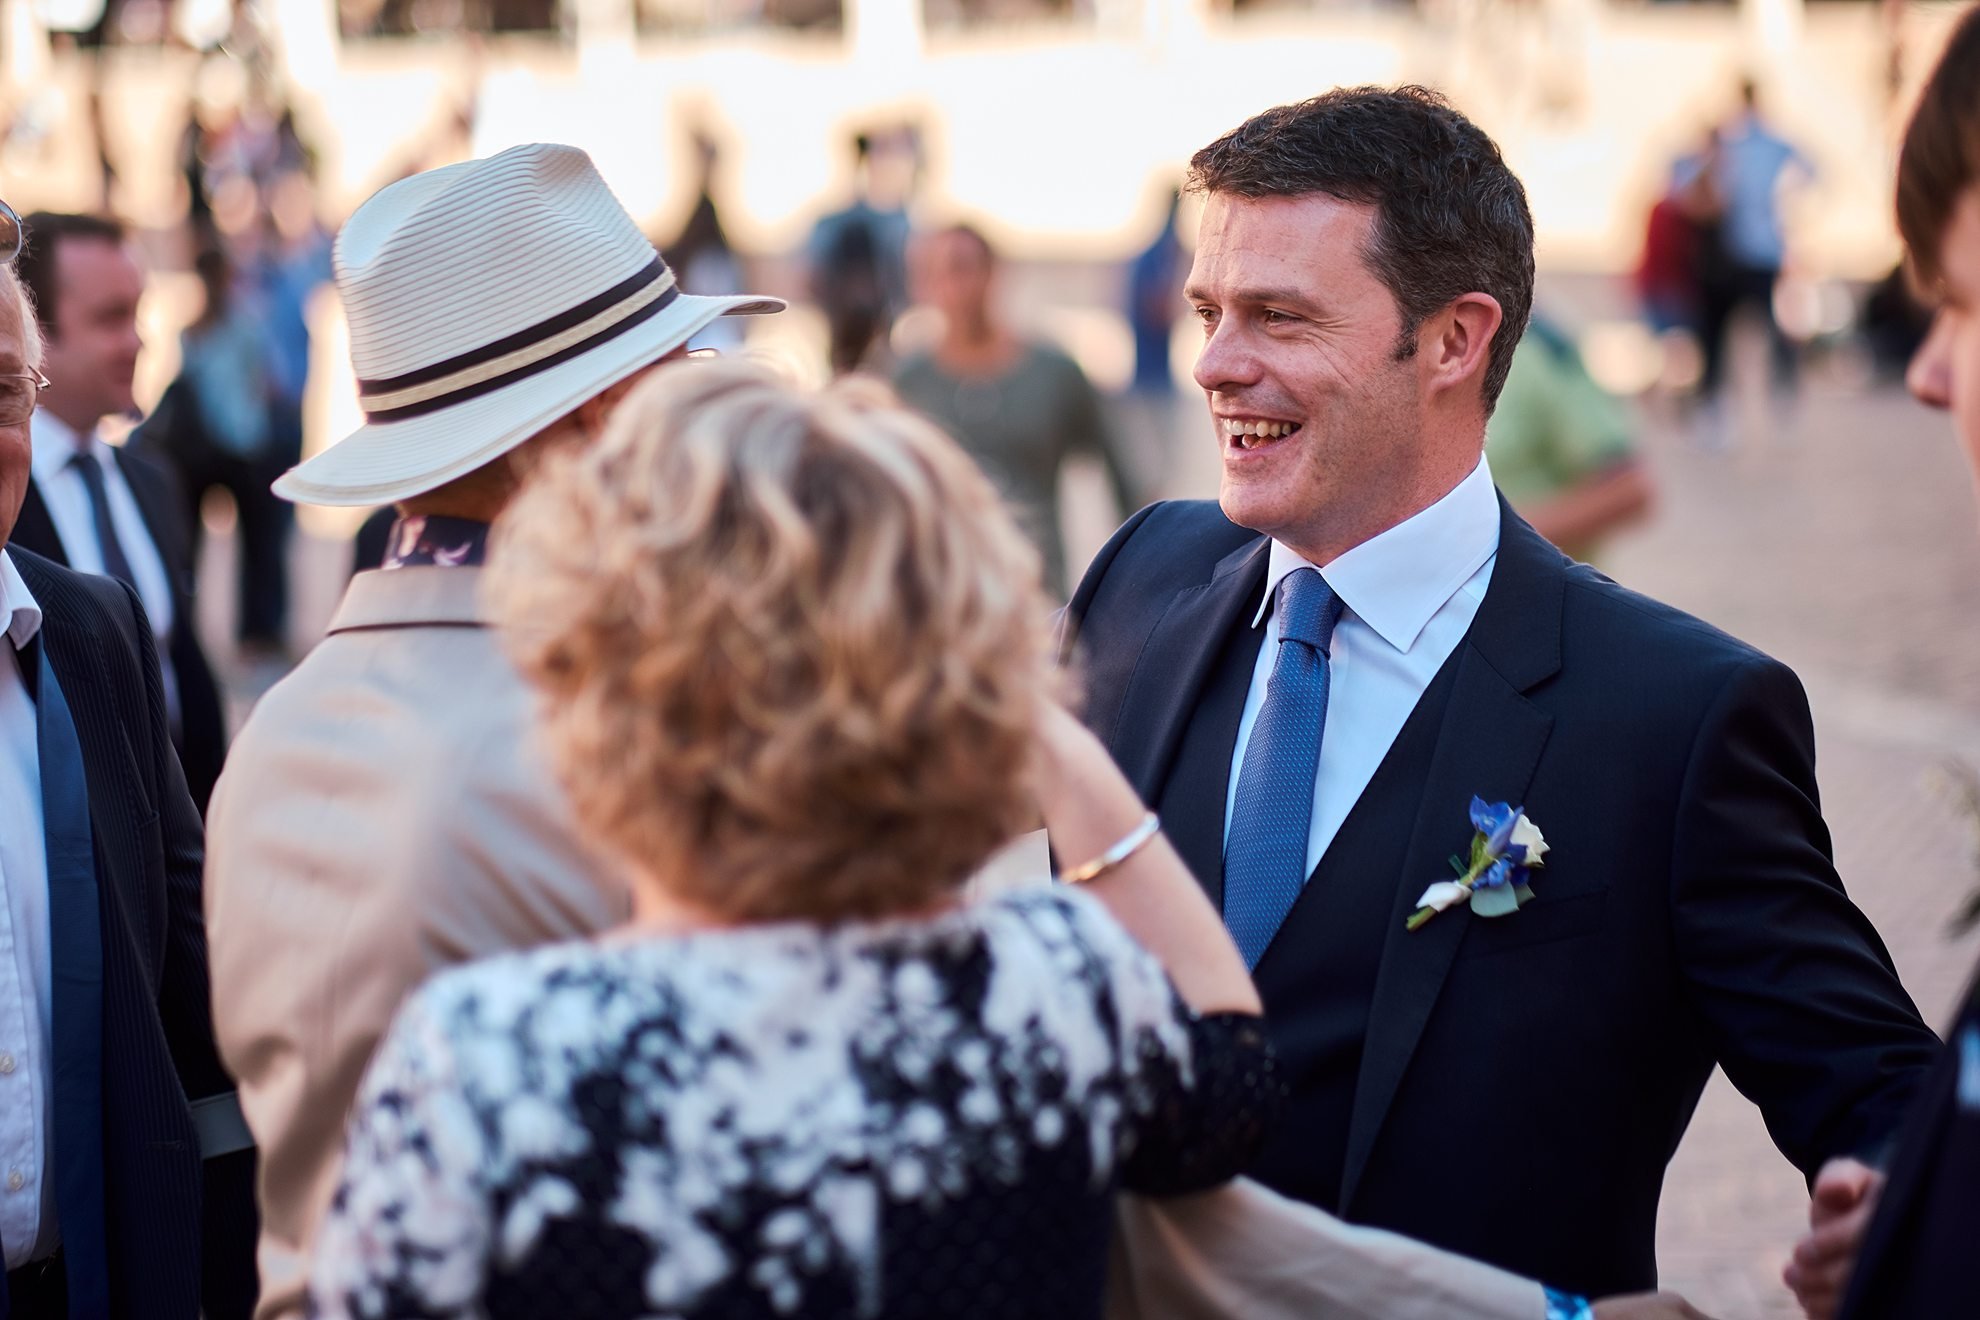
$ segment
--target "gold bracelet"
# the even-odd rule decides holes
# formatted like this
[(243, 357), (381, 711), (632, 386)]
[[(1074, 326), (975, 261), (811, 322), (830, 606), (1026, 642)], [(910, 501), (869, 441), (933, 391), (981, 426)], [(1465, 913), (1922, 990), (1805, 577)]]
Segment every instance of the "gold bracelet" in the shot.
[(1156, 813), (1150, 811), (1125, 835), (1095, 858), (1072, 870), (1062, 873), (1059, 878), (1062, 883), (1071, 884), (1087, 883), (1122, 865), (1151, 840), (1160, 829), (1160, 822)]

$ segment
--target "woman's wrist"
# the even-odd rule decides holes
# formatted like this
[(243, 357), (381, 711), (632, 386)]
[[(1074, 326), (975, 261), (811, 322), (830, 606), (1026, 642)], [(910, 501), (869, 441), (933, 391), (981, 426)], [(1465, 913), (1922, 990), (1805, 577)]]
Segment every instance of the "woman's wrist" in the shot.
[(1090, 860), (1064, 872), (1058, 878), (1068, 884), (1086, 884), (1118, 868), (1146, 846), (1159, 831), (1160, 823), (1156, 813), (1148, 810), (1137, 823), (1117, 840)]

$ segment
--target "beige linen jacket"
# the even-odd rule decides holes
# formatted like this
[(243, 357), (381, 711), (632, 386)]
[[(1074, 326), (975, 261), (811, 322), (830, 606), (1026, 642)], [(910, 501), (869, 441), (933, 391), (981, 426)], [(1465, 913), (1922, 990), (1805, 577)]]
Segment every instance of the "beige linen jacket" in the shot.
[(1106, 1320), (1540, 1320), (1547, 1311), (1541, 1284), (1389, 1232), (1349, 1224), (1310, 1206), (1290, 1200), (1242, 1177), (1210, 1192), (1173, 1198), (1119, 1197), (1110, 1265)]
[(366, 1065), (404, 996), (436, 970), (496, 953), (590, 935), (627, 919), (630, 894), (580, 844), (533, 728), (531, 694), (499, 649), (479, 602), (480, 568), (413, 567), (356, 576), (323, 642), (262, 699), (236, 741), (210, 807), (205, 890), (216, 1036), (259, 1149), (261, 1320), (302, 1314), (311, 1242), (339, 1182), (345, 1121)]

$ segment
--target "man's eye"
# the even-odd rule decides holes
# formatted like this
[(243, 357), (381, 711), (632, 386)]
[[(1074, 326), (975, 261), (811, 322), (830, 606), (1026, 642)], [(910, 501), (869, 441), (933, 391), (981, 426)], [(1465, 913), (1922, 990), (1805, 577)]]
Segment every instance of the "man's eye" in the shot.
[(1290, 314), (1273, 309), (1265, 309), (1261, 314), (1261, 320), (1268, 325), (1286, 324), (1298, 319)]

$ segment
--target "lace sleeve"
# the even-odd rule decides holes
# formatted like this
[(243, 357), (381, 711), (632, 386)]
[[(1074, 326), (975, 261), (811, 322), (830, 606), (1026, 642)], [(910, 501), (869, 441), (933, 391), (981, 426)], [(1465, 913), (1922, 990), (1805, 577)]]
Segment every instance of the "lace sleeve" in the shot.
[(403, 1008), (368, 1070), (350, 1121), (342, 1180), (313, 1252), (309, 1314), (361, 1320), (389, 1317), (464, 1317), (477, 1314), (490, 1237), (488, 1202), (478, 1180), (484, 1161), (482, 1131), (456, 1073), (454, 1047), (423, 995), (415, 995)]
[(1267, 1138), (1284, 1096), (1262, 1017), (1224, 1012), (1197, 1017), (1177, 998), (1173, 1008), (1188, 1038), (1188, 1058), (1181, 1060), (1149, 1048), (1146, 1037), (1137, 1072), (1148, 1106), (1139, 1113), (1122, 1178), (1124, 1188), (1150, 1195), (1173, 1195), (1205, 1189), (1234, 1177), (1250, 1165)]
[(1283, 1102), (1283, 1089), (1262, 1017), (1237, 1013), (1196, 1014), (1184, 1004), (1156, 959), (1139, 945), (1096, 903), (1083, 899), (1076, 925), (1103, 970), (1105, 1011), (1111, 1010), (1126, 1093), (1121, 1182), (1128, 1190), (1157, 1195), (1179, 1194), (1213, 1186), (1241, 1173), (1261, 1149)]

